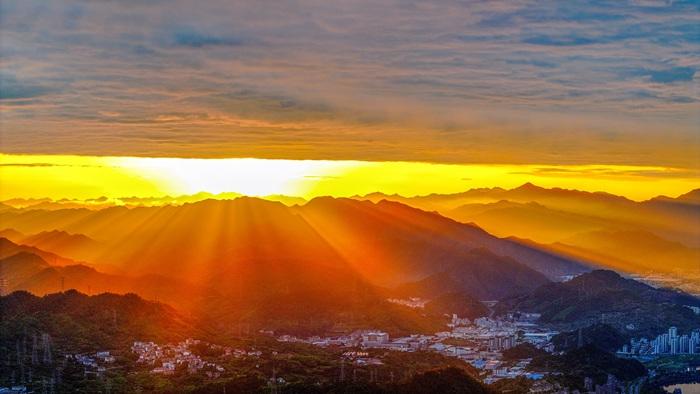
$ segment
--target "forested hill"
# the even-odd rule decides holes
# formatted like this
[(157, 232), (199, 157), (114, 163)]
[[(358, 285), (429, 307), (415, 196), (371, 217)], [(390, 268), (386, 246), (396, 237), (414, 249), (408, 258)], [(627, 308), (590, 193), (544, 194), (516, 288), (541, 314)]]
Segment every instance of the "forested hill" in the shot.
[(19, 291), (0, 298), (0, 349), (8, 352), (15, 349), (17, 341), (23, 342), (32, 339), (34, 335), (49, 334), (54, 347), (65, 351), (78, 352), (122, 348), (137, 340), (150, 340), (164, 342), (178, 340), (197, 334), (198, 330), (186, 319), (169, 306), (160, 303), (145, 301), (135, 294), (118, 295), (106, 293), (89, 297), (74, 290), (64, 292), (38, 297), (26, 292)]

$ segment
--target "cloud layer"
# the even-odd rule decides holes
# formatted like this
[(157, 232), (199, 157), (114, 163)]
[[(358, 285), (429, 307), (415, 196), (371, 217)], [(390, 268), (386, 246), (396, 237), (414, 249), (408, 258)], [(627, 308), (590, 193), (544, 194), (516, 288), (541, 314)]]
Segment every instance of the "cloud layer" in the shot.
[(214, 157), (243, 157), (523, 163), (608, 163), (700, 167), (700, 92), (700, 2), (620, 2), (340, 1), (283, 1), (272, 4), (252, 1), (72, 1), (8, 0), (0, 3), (0, 132), (2, 152)]

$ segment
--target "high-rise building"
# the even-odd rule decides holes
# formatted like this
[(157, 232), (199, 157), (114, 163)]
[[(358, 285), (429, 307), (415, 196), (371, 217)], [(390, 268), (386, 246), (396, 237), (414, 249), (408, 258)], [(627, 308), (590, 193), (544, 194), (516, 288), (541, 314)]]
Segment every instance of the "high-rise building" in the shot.
[(696, 329), (691, 332), (690, 338), (695, 340), (696, 343), (699, 343), (700, 341), (700, 331)]
[(673, 327), (670, 327), (668, 332), (669, 336), (669, 338), (672, 338), (677, 336), (677, 328), (675, 326), (671, 326)]
[(661, 335), (662, 348), (661, 353), (665, 353), (669, 352), (669, 337), (668, 333), (663, 333), (665, 334)]
[(669, 353), (672, 354), (678, 354), (679, 352), (679, 337), (675, 336), (669, 339)]
[(689, 339), (688, 335), (682, 335), (679, 340), (679, 353), (685, 354), (689, 353)]
[(680, 335), (676, 327), (670, 327), (667, 332), (663, 333), (652, 339), (642, 337), (638, 339), (632, 338), (629, 343), (622, 346), (617, 352), (628, 354), (646, 355), (657, 354), (700, 354), (700, 329), (695, 329), (688, 333)]

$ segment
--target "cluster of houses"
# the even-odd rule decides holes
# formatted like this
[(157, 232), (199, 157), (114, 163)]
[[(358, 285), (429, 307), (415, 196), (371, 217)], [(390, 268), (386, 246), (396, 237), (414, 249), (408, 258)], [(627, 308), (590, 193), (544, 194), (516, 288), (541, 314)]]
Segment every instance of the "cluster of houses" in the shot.
[(93, 374), (99, 377), (103, 376), (107, 369), (108, 364), (111, 364), (115, 362), (115, 357), (108, 351), (99, 351), (95, 353), (85, 354), (70, 354), (65, 357), (68, 359), (73, 359), (84, 367), (84, 374), (87, 375)]
[(400, 305), (406, 306), (412, 308), (417, 308), (421, 309), (424, 308), (428, 301), (424, 299), (417, 297), (411, 297), (406, 299), (390, 298), (386, 301), (393, 303)]
[[(185, 367), (188, 373), (195, 373), (201, 371), (211, 378), (219, 377), (224, 370), (223, 366), (203, 360), (196, 354), (192, 352), (191, 347), (202, 343), (201, 341), (189, 338), (184, 341), (177, 344), (173, 344), (159, 345), (153, 342), (134, 342), (131, 348), (132, 352), (138, 355), (138, 363), (154, 366), (152, 373), (168, 375), (175, 373), (176, 369)], [(244, 350), (209, 344), (206, 345), (221, 351), (223, 357), (261, 356), (261, 352), (247, 352)]]
[[(525, 314), (496, 319), (484, 317), (471, 320), (454, 315), (448, 325), (449, 330), (429, 335), (417, 334), (391, 339), (388, 333), (378, 330), (359, 330), (346, 335), (331, 337), (316, 336), (303, 338), (287, 335), (278, 336), (277, 340), (283, 342), (302, 342), (322, 347), (333, 346), (366, 349), (381, 349), (410, 352), (419, 351), (433, 351), (447, 356), (460, 358), (479, 369), (491, 372), (490, 377), (491, 381), (511, 377), (524, 376), (534, 379), (542, 378), (542, 374), (535, 374), (525, 371), (529, 360), (522, 360), (514, 365), (508, 365), (502, 361), (502, 352), (526, 341), (546, 350), (552, 351), (551, 339), (557, 332), (543, 331), (531, 322), (538, 317)], [(353, 357), (354, 361), (375, 363), (380, 361), (365, 357)]]

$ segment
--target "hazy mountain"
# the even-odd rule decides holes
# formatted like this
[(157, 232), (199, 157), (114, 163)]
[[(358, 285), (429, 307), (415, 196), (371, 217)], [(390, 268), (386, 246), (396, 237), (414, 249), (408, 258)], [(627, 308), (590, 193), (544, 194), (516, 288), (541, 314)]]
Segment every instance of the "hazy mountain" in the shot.
[(2, 229), (4, 230), (0, 230), (0, 237), (5, 238), (9, 240), (14, 242), (18, 242), (22, 239), (26, 237), (27, 236), (13, 229)]
[[(676, 198), (658, 197), (647, 201), (637, 202), (621, 197), (605, 193), (594, 193), (556, 188), (548, 189), (529, 184), (513, 189), (475, 189), (456, 194), (419, 196), (407, 198), (393, 195), (374, 194), (363, 197), (374, 201), (395, 200), (413, 206), (437, 211), (446, 216), (465, 223), (473, 223), (498, 236), (504, 237), (513, 236), (530, 239), (539, 243), (554, 244), (550, 249), (566, 253), (569, 258), (591, 261), (595, 264), (625, 271), (642, 273), (652, 270), (658, 272), (672, 273), (677, 266), (695, 271), (700, 271), (700, 261), (697, 256), (697, 251), (700, 246), (700, 204), (696, 204), (699, 191), (695, 190)], [(611, 254), (603, 239), (594, 242), (590, 234), (610, 234), (619, 247)], [(639, 234), (635, 238), (624, 234)], [(644, 241), (644, 247), (638, 248), (639, 243)]]
[[(442, 271), (415, 282), (406, 283), (399, 286), (395, 289), (396, 293), (405, 296), (416, 296), (428, 298), (433, 298), (448, 293), (459, 293), (464, 292), (481, 300), (497, 300), (502, 298), (529, 292), (532, 288), (549, 282), (544, 275), (532, 275), (527, 267), (518, 263), (507, 257), (498, 256), (485, 249), (476, 249), (465, 253), (464, 257), (470, 264), (456, 264), (446, 268)], [(494, 288), (493, 283), (501, 283), (505, 285)], [(508, 278), (507, 284), (502, 278)]]
[(0, 276), (4, 281), (3, 285), (8, 288), (2, 289), (4, 293), (15, 288), (17, 284), (25, 282), (29, 278), (50, 266), (46, 261), (36, 254), (25, 251), (20, 251), (15, 254), (0, 259)]
[[(80, 199), (71, 199), (65, 198), (57, 200), (46, 198), (14, 198), (0, 202), (0, 211), (7, 209), (35, 209), (44, 210), (77, 209), (84, 208), (92, 210), (98, 210), (118, 206), (133, 207), (175, 205), (198, 202), (209, 199), (228, 200), (243, 197), (241, 193), (229, 192), (224, 192), (216, 194), (207, 192), (201, 192), (190, 195), (143, 197), (134, 196), (128, 197), (109, 198), (104, 196), (96, 198)], [(281, 202), (287, 206), (298, 205), (306, 202), (305, 198), (275, 194), (259, 197), (264, 200)]]
[(684, 202), (689, 203), (696, 204), (700, 204), (700, 189), (695, 189), (691, 191), (676, 198), (676, 201)]
[(17, 242), (26, 245), (32, 246), (77, 260), (84, 260), (91, 257), (94, 249), (99, 247), (98, 242), (82, 234), (72, 234), (65, 231), (55, 230), (50, 231), (45, 231), (20, 238)]
[(502, 200), (498, 202), (481, 204), (476, 203), (462, 205), (457, 208), (441, 212), (446, 216), (461, 222), (470, 223), (475, 223), (489, 232), (500, 237), (516, 236), (529, 238), (544, 243), (556, 242), (562, 239), (582, 232), (593, 231), (611, 226), (609, 221), (599, 218), (547, 208), (536, 202), (521, 203)]
[(35, 247), (17, 244), (4, 237), (0, 237), (0, 259), (4, 259), (22, 252), (35, 255), (41, 257), (46, 262), (52, 265), (62, 265), (75, 264), (75, 261), (58, 255), (54, 253), (48, 252)]
[[(425, 196), (407, 197), (377, 193), (357, 198), (375, 201), (386, 200), (393, 200), (424, 209), (438, 211), (447, 216), (455, 215), (456, 220), (477, 222), (470, 215), (479, 214), (469, 205), (478, 204), (491, 204), (503, 201), (522, 204), (533, 203), (557, 212), (548, 212), (547, 216), (557, 216), (563, 213), (576, 215), (573, 220), (594, 221), (606, 221), (615, 226), (633, 226), (646, 229), (671, 239), (692, 244), (700, 243), (700, 205), (683, 203), (694, 200), (699, 192), (693, 191), (675, 199), (654, 199), (642, 202), (636, 202), (623, 197), (601, 192), (589, 192), (557, 188), (548, 189), (527, 183), (519, 187), (508, 190), (500, 188), (472, 189), (461, 193), (449, 194), (434, 194)], [(524, 237), (535, 238), (530, 234), (514, 234)], [(501, 208), (505, 208), (505, 203), (501, 203)], [(460, 212), (459, 208), (467, 205)], [(567, 222), (573, 218), (568, 216)]]
[[(332, 329), (337, 324), (360, 328), (369, 326), (383, 328), (395, 333), (414, 332), (430, 332), (439, 329), (440, 319), (422, 317), (413, 310), (388, 303), (382, 291), (358, 279), (353, 281), (351, 273), (344, 277), (347, 283), (332, 276), (310, 280), (303, 275), (291, 276), (284, 281), (279, 278), (269, 281), (259, 280), (266, 286), (248, 286), (231, 289), (221, 286), (217, 287), (226, 295), (211, 287), (196, 286), (184, 281), (161, 275), (130, 276), (106, 274), (84, 265), (52, 266), (35, 254), (24, 251), (0, 260), (0, 273), (9, 285), (5, 291), (26, 290), (38, 295), (53, 293), (66, 289), (73, 289), (92, 294), (106, 292), (123, 294), (135, 293), (147, 299), (163, 301), (175, 305), (178, 309), (214, 326), (222, 325), (232, 331), (231, 323), (241, 321), (260, 327), (284, 331), (309, 333)], [(229, 283), (234, 276), (229, 276), (224, 272), (220, 272)], [(287, 275), (277, 272), (280, 277)], [(244, 283), (239, 280), (235, 284)]]
[[(419, 280), (434, 274), (454, 269), (458, 263), (466, 261), (479, 264), (469, 253), (475, 249), (486, 249), (496, 256), (511, 257), (493, 264), (504, 268), (514, 263), (519, 263), (555, 279), (567, 274), (584, 272), (589, 269), (578, 262), (562, 258), (525, 245), (495, 237), (473, 225), (466, 225), (433, 213), (424, 211), (395, 202), (383, 201), (376, 203), (346, 199), (316, 198), (298, 209), (303, 216), (319, 233), (324, 235), (330, 244), (364, 276), (383, 284), (392, 285)], [(515, 283), (519, 281), (506, 271), (523, 271), (519, 267), (514, 266), (502, 272)]]
[[(28, 210), (2, 215), (3, 223), (28, 233), (43, 229), (55, 229), (101, 241), (97, 243), (56, 232), (50, 234), (87, 246), (79, 250), (92, 267), (51, 267), (22, 284), (39, 292), (53, 291), (63, 276), (67, 287), (89, 285), (94, 293), (108, 284), (110, 292), (134, 291), (147, 297), (173, 301), (172, 290), (203, 318), (227, 324), (241, 320), (283, 330), (311, 331), (333, 329), (334, 325), (383, 327), (394, 332), (435, 329), (434, 322), (383, 300), (390, 294), (383, 288), (424, 280), (421, 292), (436, 296), (447, 291), (464, 291), (482, 299), (495, 299), (527, 292), (561, 275), (584, 272), (588, 269), (579, 263), (509, 240), (499, 239), (478, 228), (394, 202), (371, 203), (349, 199), (318, 198), (300, 206), (288, 207), (280, 203), (253, 198), (240, 198), (233, 200), (208, 200), (179, 206), (54, 210)], [(140, 287), (139, 277), (154, 274), (168, 277), (159, 293)], [(198, 288), (214, 289), (216, 295), (206, 298), (192, 287), (173, 288), (177, 281), (192, 283)]]
[(424, 196), (406, 197), (376, 193), (357, 198), (375, 201), (386, 200), (393, 200), (402, 202), (409, 205), (442, 212), (456, 208), (466, 204), (482, 203), (490, 203), (502, 201), (521, 202), (519, 203), (537, 202), (552, 209), (560, 209), (572, 212), (589, 212), (595, 208), (603, 208), (607, 210), (614, 206), (629, 204), (634, 202), (624, 197), (600, 192), (596, 193), (558, 188), (548, 189), (527, 183), (513, 189), (493, 188), (485, 188), (471, 189), (464, 192), (449, 194), (432, 194)]
[(69, 289), (75, 289), (83, 293), (94, 294), (108, 292), (121, 294), (136, 293), (145, 298), (165, 301), (186, 310), (190, 309), (198, 305), (204, 297), (218, 296), (216, 292), (209, 288), (192, 285), (186, 281), (174, 279), (163, 275), (151, 275), (133, 276), (106, 274), (84, 264), (79, 264), (59, 256), (52, 260), (71, 263), (66, 265), (51, 265), (41, 255), (53, 255), (40, 249), (15, 244), (5, 239), (2, 244), (5, 251), (15, 251), (16, 253), (0, 259), (0, 277), (6, 280), (6, 292), (18, 290), (26, 290), (38, 295), (42, 295)]
[(694, 190), (674, 198), (666, 196), (659, 196), (649, 200), (648, 203), (669, 202), (681, 203), (688, 204), (700, 204), (700, 189), (694, 189)]
[[(683, 271), (700, 269), (700, 248), (690, 248), (680, 243), (666, 240), (650, 232), (628, 230), (630, 231), (595, 231), (578, 234), (561, 240), (562, 244), (585, 250), (595, 251), (601, 261), (612, 267), (620, 265), (616, 268), (623, 269), (630, 266), (635, 267), (639, 270), (658, 270), (662, 267), (671, 270)], [(619, 265), (618, 261), (627, 262)], [(568, 249), (574, 253), (574, 249)]]
[(222, 279), (221, 272), (253, 281), (274, 279), (275, 273), (266, 268), (273, 264), (276, 270), (286, 271), (284, 278), (295, 278), (299, 269), (294, 266), (301, 263), (307, 276), (314, 277), (318, 271), (341, 272), (349, 268), (373, 284), (392, 287), (403, 282), (419, 280), (464, 260), (464, 253), (476, 248), (485, 248), (542, 272), (553, 278), (566, 274), (583, 272), (587, 268), (577, 262), (561, 258), (531, 247), (494, 237), (475, 226), (462, 224), (438, 215), (395, 203), (385, 202), (375, 204), (347, 199), (317, 198), (302, 206), (288, 208), (282, 204), (253, 198), (241, 198), (227, 201), (210, 200), (179, 206), (132, 208), (115, 207), (97, 211), (84, 210), (30, 211), (2, 216), (3, 222), (24, 231), (54, 228), (103, 240), (104, 245), (86, 260), (99, 264), (111, 264), (123, 267), (134, 273), (162, 273), (174, 264), (179, 268), (172, 273), (181, 277), (203, 281)]

